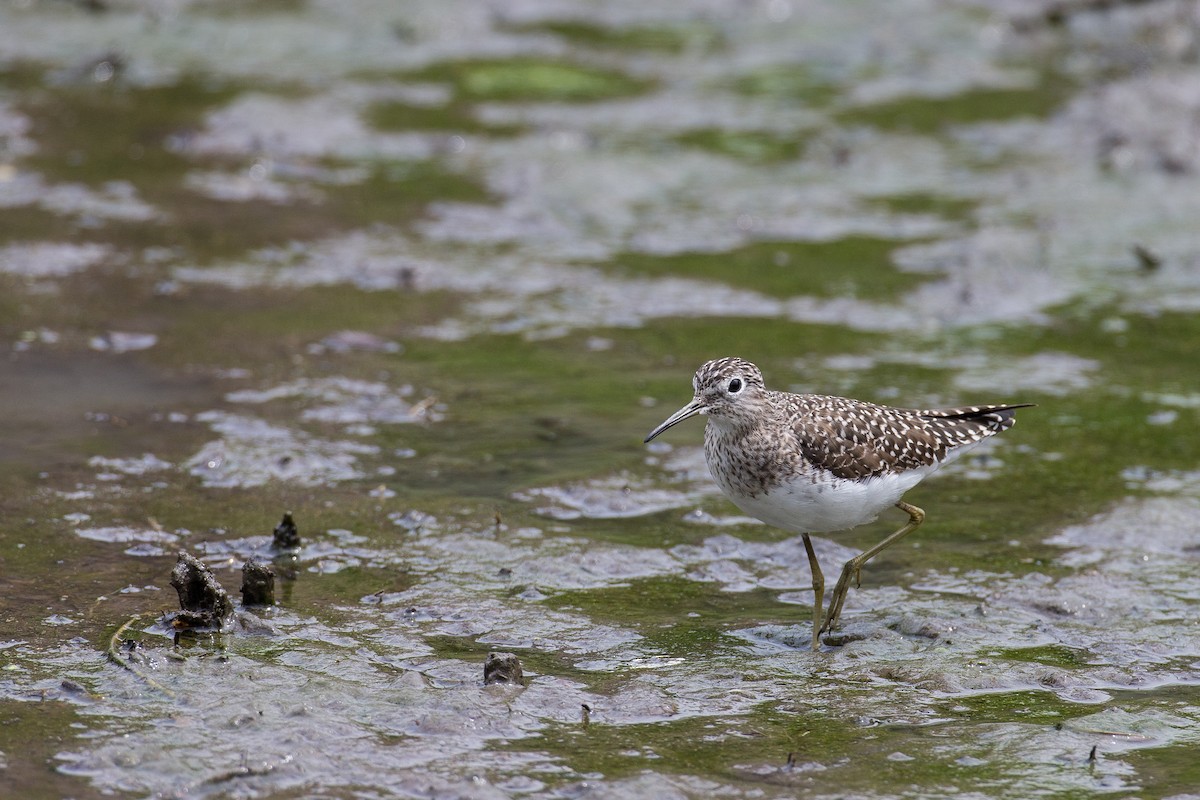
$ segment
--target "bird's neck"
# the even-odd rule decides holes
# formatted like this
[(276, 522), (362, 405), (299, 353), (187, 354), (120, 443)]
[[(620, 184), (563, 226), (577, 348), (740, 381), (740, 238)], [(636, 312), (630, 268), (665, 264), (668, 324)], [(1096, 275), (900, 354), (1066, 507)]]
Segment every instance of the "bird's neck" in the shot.
[(749, 435), (756, 425), (756, 421), (751, 419), (742, 419), (709, 415), (705, 433), (707, 439), (722, 440), (740, 439)]

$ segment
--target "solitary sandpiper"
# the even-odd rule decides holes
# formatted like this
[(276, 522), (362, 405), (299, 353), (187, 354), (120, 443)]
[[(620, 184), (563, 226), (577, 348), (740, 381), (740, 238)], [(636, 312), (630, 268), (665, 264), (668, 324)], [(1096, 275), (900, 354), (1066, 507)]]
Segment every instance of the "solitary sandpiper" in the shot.
[[(743, 511), (771, 525), (802, 535), (811, 569), (814, 594), (812, 648), (820, 649), (820, 634), (836, 626), (852, 579), (857, 584), (864, 563), (914, 530), (924, 521), (924, 511), (900, 498), (933, 471), (989, 437), (1013, 427), (1016, 409), (1033, 404), (1001, 404), (924, 410), (896, 408), (843, 397), (779, 392), (766, 389), (760, 369), (750, 361), (729, 357), (706, 362), (693, 377), (694, 398), (647, 435), (646, 442), (696, 414), (708, 415), (703, 447), (710, 472), (723, 493)], [(910, 521), (878, 544), (846, 562), (832, 594), (828, 610), (823, 615), (824, 579), (809, 534), (847, 530), (870, 522), (891, 505), (907, 513)]]

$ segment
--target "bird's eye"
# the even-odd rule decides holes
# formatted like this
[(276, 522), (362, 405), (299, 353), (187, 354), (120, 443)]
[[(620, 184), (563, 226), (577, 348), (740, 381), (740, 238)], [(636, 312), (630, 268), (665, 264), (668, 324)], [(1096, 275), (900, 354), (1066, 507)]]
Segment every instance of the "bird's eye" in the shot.
[(739, 378), (733, 378), (728, 385), (728, 393), (735, 394), (741, 391), (743, 387), (743, 381)]

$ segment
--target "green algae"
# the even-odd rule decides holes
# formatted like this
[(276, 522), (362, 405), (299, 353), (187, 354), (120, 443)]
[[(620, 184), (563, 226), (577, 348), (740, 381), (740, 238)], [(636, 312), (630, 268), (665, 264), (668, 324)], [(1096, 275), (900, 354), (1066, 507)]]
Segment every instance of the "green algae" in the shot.
[(790, 160), (800, 157), (806, 142), (806, 137), (792, 137), (761, 131), (730, 131), (712, 128), (691, 131), (676, 138), (680, 144), (699, 148), (749, 162), (760, 163)]
[(1001, 121), (1025, 117), (1046, 117), (1058, 108), (1068, 97), (1068, 86), (1061, 80), (1047, 79), (1029, 88), (978, 88), (945, 97), (905, 97), (886, 102), (843, 109), (836, 114), (837, 123), (847, 126), (866, 126), (887, 130), (932, 135), (952, 126)]
[(485, 134), (494, 137), (512, 136), (520, 133), (521, 128), (513, 125), (503, 126), (483, 123), (473, 114), (469, 105), (459, 102), (454, 102), (444, 105), (419, 105), (398, 101), (380, 101), (368, 107), (364, 115), (370, 126), (383, 131), (432, 131)]
[(40, 64), (25, 60), (17, 60), (13, 61), (0, 62), (0, 89), (13, 92), (29, 91), (41, 86), (45, 79), (46, 68)]
[(200, 5), (196, 10), (200, 14), (220, 18), (248, 17), (252, 18), (261, 16), (276, 15), (282, 16), (298, 14), (306, 10), (309, 5), (309, 0), (258, 0), (251, 4), (244, 3), (239, 0), (210, 0)]
[(745, 592), (722, 591), (719, 584), (687, 579), (676, 575), (629, 581), (627, 585), (586, 590), (558, 591), (543, 602), (550, 608), (578, 608), (594, 619), (635, 628), (646, 637), (649, 647), (667, 655), (696, 657), (706, 652), (713, 654), (737, 651), (743, 645), (723, 635), (726, 627), (741, 627), (752, 622), (762, 624), (778, 620), (791, 620), (796, 607), (779, 605), (775, 591), (760, 588)]
[(650, 87), (649, 82), (615, 71), (556, 61), (546, 61), (527, 58), (504, 60), (472, 60), (439, 63), (425, 69), (404, 75), (405, 79), (417, 81), (444, 81), (451, 84), (459, 97), (476, 101), (566, 102), (571, 103), (592, 102), (642, 93)]
[(27, 164), (53, 180), (75, 181), (95, 186), (118, 180), (133, 182), (146, 196), (176, 186), (190, 164), (185, 157), (169, 149), (169, 138), (198, 127), (207, 112), (229, 103), (242, 89), (190, 75), (169, 86), (131, 87), (118, 82), (61, 84), (30, 93), (17, 105), (33, 122), (31, 134), (40, 144), (39, 152), (25, 159)]
[(488, 202), (494, 198), (477, 179), (449, 169), (435, 161), (414, 161), (393, 163), (374, 168), (364, 181), (346, 186), (324, 188), (328, 198), (322, 208), (339, 231), (378, 223), (401, 226), (421, 216), (430, 203), (437, 201), (456, 202)]
[(1075, 718), (1088, 716), (1095, 712), (1094, 707), (1084, 704), (1074, 703), (1061, 699), (1051, 692), (1031, 690), (958, 695), (939, 704), (938, 711), (943, 715), (980, 724), (991, 724), (1015, 722), (1033, 724), (1060, 726)]
[(1076, 669), (1095, 664), (1095, 659), (1085, 652), (1062, 645), (1042, 645), (1044, 646), (1021, 648), (1009, 648), (999, 652), (999, 657), (1005, 658), (1016, 661), (1034, 663), (1069, 669)]
[(821, 75), (811, 65), (799, 63), (772, 65), (742, 74), (732, 81), (732, 88), (741, 94), (773, 101), (782, 104), (798, 104), (820, 108), (828, 106), (841, 92), (840, 87)]
[(964, 222), (970, 221), (981, 203), (980, 199), (955, 197), (925, 192), (912, 192), (893, 195), (879, 195), (868, 198), (869, 204), (879, 206), (894, 214), (923, 214), (934, 215), (951, 221)]
[(931, 276), (904, 272), (894, 266), (890, 257), (895, 250), (912, 242), (864, 236), (848, 236), (840, 239), (808, 242), (770, 241), (755, 242), (731, 251), (715, 253), (683, 253), (665, 256), (631, 253), (619, 254), (602, 266), (638, 277), (684, 276), (722, 282), (783, 298), (805, 295), (820, 297), (852, 296), (870, 300), (894, 299), (930, 280)]
[(688, 50), (710, 51), (719, 47), (724, 39), (718, 30), (701, 22), (665, 25), (638, 25), (622, 27), (613, 27), (580, 20), (548, 20), (510, 26), (510, 30), (520, 33), (547, 33), (561, 38), (577, 46), (619, 51), (642, 51), (678, 55)]
[(753, 779), (745, 770), (778, 770), (785, 783), (789, 762), (828, 761), (831, 753), (846, 753), (862, 735), (854, 727), (843, 722), (766, 704), (747, 717), (703, 716), (657, 722), (614, 724), (604, 723), (605, 707), (593, 708), (589, 724), (550, 725), (537, 739), (493, 745), (494, 750), (521, 751), (533, 746), (556, 755), (576, 774), (603, 776), (609, 779), (637, 774), (645, 769), (649, 758), (656, 772), (715, 776), (732, 780)]

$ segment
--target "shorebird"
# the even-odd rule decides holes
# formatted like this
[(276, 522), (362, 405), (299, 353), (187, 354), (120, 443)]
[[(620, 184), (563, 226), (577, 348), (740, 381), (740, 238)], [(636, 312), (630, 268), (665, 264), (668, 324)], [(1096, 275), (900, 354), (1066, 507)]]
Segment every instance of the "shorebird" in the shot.
[[(858, 585), (863, 564), (912, 532), (924, 521), (925, 511), (900, 499), (926, 476), (987, 438), (1013, 427), (1016, 410), (1032, 403), (1000, 404), (934, 409), (902, 409), (848, 398), (767, 390), (759, 367), (744, 359), (729, 357), (706, 362), (693, 377), (694, 398), (647, 435), (646, 442), (693, 415), (707, 415), (703, 449), (711, 475), (724, 494), (741, 510), (769, 524), (802, 536), (811, 570), (814, 595), (812, 648), (819, 651), (821, 634), (836, 627), (852, 580)], [(881, 542), (846, 562), (831, 595), (828, 610), (824, 609), (824, 578), (809, 535), (847, 530), (874, 521), (880, 513), (893, 505), (907, 513), (910, 521)]]

